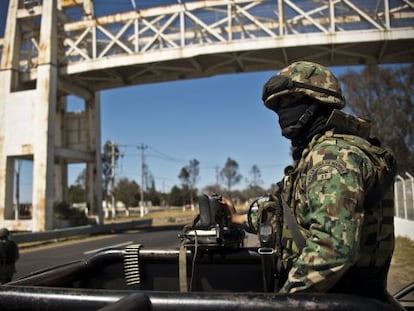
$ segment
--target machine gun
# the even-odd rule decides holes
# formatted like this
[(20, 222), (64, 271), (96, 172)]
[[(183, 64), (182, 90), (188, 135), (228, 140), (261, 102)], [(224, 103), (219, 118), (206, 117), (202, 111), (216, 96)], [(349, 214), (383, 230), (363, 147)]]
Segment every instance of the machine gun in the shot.
[(243, 229), (231, 223), (229, 212), (226, 207), (221, 201), (221, 195), (215, 194), (208, 196), (207, 194), (203, 194), (198, 197), (199, 207), (199, 213), (191, 225), (184, 227), (181, 237), (183, 239), (183, 243), (188, 247), (197, 246), (208, 250), (220, 248), (239, 248), (243, 247), (243, 242), (245, 237), (245, 233)]

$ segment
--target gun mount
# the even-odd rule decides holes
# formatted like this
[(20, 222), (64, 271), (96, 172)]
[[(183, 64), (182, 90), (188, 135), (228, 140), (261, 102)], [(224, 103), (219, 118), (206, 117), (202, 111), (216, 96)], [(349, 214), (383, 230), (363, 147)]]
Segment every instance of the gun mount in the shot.
[(243, 229), (232, 224), (229, 219), (230, 215), (226, 207), (221, 202), (221, 196), (216, 194), (209, 196), (205, 194), (198, 197), (199, 207), (199, 215), (194, 219), (193, 224), (189, 226), (185, 226), (181, 235), (182, 241), (186, 247), (199, 247), (205, 250), (221, 249), (226, 248), (242, 248), (245, 236), (245, 233)]

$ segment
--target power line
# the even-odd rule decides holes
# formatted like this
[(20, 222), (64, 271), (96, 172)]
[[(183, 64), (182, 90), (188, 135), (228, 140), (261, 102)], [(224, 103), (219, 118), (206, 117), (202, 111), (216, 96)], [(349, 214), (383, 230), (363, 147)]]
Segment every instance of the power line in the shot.
[(185, 160), (179, 159), (162, 152), (150, 146), (150, 149), (155, 152), (162, 156), (166, 157), (164, 158), (166, 159), (177, 162), (183, 163), (187, 162)]
[[(162, 159), (173, 162), (184, 163), (188, 162), (187, 161), (182, 159), (177, 158), (164, 152), (160, 151), (153, 147), (149, 145), (145, 144), (147, 148), (154, 152), (153, 154), (149, 154), (146, 156), (150, 156)], [(117, 145), (121, 147), (132, 148), (138, 148), (138, 150), (143, 143), (140, 144), (119, 144)], [(128, 154), (131, 155), (138, 155), (136, 154)]]

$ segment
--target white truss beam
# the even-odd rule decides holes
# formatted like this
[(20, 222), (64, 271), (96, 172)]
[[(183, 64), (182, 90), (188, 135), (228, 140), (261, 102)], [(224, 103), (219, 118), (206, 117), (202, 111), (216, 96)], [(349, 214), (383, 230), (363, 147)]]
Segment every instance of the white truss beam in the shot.
[[(302, 52), (304, 45), (310, 51), (322, 46), (329, 51), (326, 62), (332, 64), (358, 63), (375, 61), (398, 62), (390, 56), (396, 55), (396, 43), (405, 42), (401, 49), (408, 52), (403, 53), (405, 61), (412, 59), (407, 41), (414, 40), (414, 2), (409, 0), (392, 1), (386, 0), (373, 1), (351, 0), (303, 1), (281, 0), (212, 0), (176, 3), (171, 5), (131, 11), (104, 16), (93, 17), (93, 1), (87, 3), (88, 13), (85, 18), (73, 21), (65, 14), (66, 2), (62, 3), (58, 18), (62, 31), (59, 35), (61, 39), (59, 65), (61, 75), (77, 76), (78, 81), (111, 81), (96, 84), (98, 89), (120, 86), (120, 81), (134, 81), (140, 83), (165, 79), (163, 69), (175, 67), (169, 63), (144, 72), (136, 66), (182, 60), (179, 67), (191, 77), (203, 76), (206, 68), (214, 69), (218, 73), (234, 70), (240, 71), (280, 64), (299, 58), (317, 59), (319, 53), (310, 52), (306, 54)], [(22, 46), (19, 71), (25, 79), (36, 79), (39, 34), (35, 31), (25, 31), (23, 39), (27, 44)], [(18, 16), (27, 23), (33, 16), (41, 16), (41, 6), (34, 6), (31, 11), (19, 8)], [(348, 60), (344, 58), (345, 52), (342, 47), (356, 42), (365, 47), (356, 49), (361, 53)], [(226, 63), (219, 59), (220, 54), (226, 55)], [(278, 59), (270, 59), (271, 55), (277, 55)], [(136, 78), (132, 78), (136, 72), (141, 72)], [(135, 67), (132, 74), (127, 68)], [(355, 51), (349, 50), (347, 54), (353, 55)], [(0, 53), (3, 41), (0, 37)], [(27, 29), (35, 29), (34, 24)], [(102, 74), (91, 74), (98, 71)]]

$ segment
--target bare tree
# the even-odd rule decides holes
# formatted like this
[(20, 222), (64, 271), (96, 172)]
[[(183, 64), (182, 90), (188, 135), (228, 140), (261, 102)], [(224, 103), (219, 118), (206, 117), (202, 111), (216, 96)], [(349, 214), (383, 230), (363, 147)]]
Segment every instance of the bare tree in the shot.
[(248, 180), (249, 187), (257, 187), (263, 184), (263, 180), (261, 178), (261, 172), (258, 166), (257, 165), (253, 165), (251, 168), (251, 171), (250, 169), (249, 174), (251, 178), (252, 179)]
[(84, 188), (86, 188), (86, 169), (83, 169), (79, 174), (76, 179), (75, 182), (75, 184), (80, 186)]
[(238, 173), (239, 168), (239, 164), (234, 160), (229, 157), (226, 162), (225, 165), (220, 172), (220, 176), (223, 181), (225, 182), (228, 190), (230, 192), (233, 185), (239, 183), (242, 178), (242, 175)]
[(195, 159), (192, 159), (187, 167), (187, 169), (189, 173), (189, 177), (190, 187), (191, 189), (195, 189), (196, 183), (198, 182), (199, 178), (199, 161)]
[(194, 202), (193, 194), (195, 189), (196, 183), (198, 182), (199, 178), (199, 161), (195, 159), (191, 160), (189, 165), (182, 168), (178, 177), (181, 181), (184, 189), (185, 187), (189, 188), (191, 206), (193, 206)]
[(352, 112), (361, 117), (372, 120), (372, 136), (377, 137), (386, 146), (393, 150), (398, 162), (398, 171), (401, 173), (407, 172), (414, 173), (414, 163), (412, 160), (414, 157), (414, 103), (413, 99), (414, 91), (414, 65), (409, 65), (394, 67), (380, 67), (376, 65), (371, 65), (364, 68), (361, 72), (349, 71), (340, 77), (344, 85), (344, 92), (347, 99), (347, 103)]

